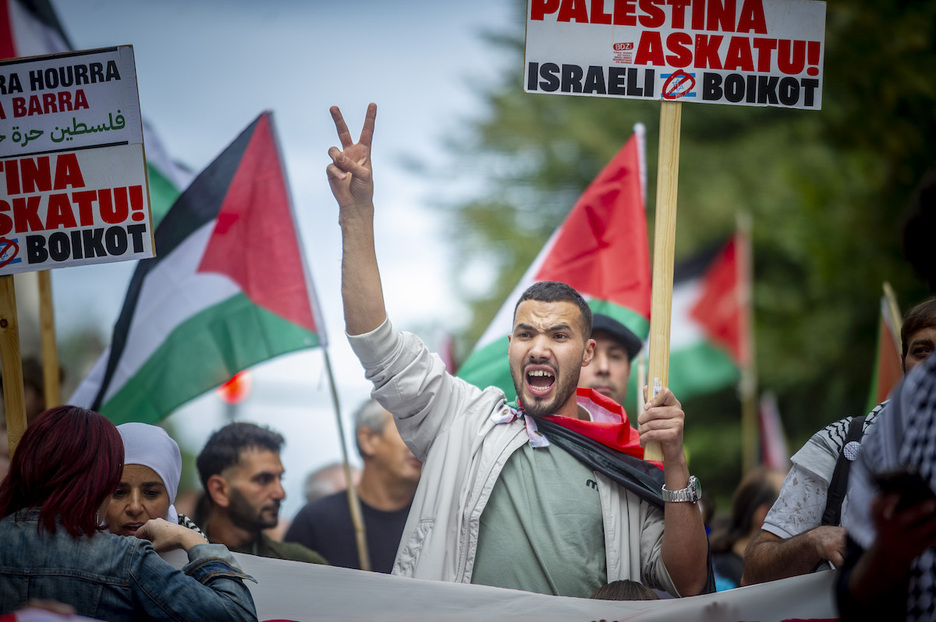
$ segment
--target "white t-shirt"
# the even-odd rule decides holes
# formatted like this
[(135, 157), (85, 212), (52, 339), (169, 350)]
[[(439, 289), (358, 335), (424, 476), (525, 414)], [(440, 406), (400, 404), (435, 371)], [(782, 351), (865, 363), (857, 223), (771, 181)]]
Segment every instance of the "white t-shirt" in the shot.
[[(837, 460), (842, 450), (852, 417), (846, 417), (827, 426), (812, 436), (807, 442), (791, 459), (793, 466), (785, 479), (777, 500), (765, 518), (762, 529), (785, 539), (798, 535), (819, 526), (825, 509), (829, 487)], [(866, 417), (862, 427), (864, 436), (885, 403), (875, 407)], [(847, 494), (841, 507), (843, 516), (849, 500)]]

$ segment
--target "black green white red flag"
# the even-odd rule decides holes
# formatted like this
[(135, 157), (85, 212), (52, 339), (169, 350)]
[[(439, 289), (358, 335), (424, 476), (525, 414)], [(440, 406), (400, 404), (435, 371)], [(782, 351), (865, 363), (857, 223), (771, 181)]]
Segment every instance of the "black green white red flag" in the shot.
[(155, 232), (157, 258), (140, 261), (131, 281), (110, 346), (71, 398), (71, 403), (94, 408), (116, 423), (133, 420), (154, 423), (169, 415), (176, 407), (230, 379), (236, 372), (278, 355), (326, 343), (324, 330), (299, 240), (285, 174), (275, 136), (270, 112), (261, 115), (198, 176), (174, 204)]
[(559, 281), (570, 285), (585, 297), (593, 311), (614, 317), (643, 340), (649, 332), (650, 294), (650, 267), (645, 208), (644, 130), (642, 125), (637, 125), (634, 134), (586, 189), (561, 225), (553, 234), (502, 307), (458, 372), (458, 376), (478, 386), (498, 386), (511, 399), (517, 397), (510, 375), (507, 353), (508, 336), (512, 330), (514, 305), (523, 291), (533, 283), (541, 281)]

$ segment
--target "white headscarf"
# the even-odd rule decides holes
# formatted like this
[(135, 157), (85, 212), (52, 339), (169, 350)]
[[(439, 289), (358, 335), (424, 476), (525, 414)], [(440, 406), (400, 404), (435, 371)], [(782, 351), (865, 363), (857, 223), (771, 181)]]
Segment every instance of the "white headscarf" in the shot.
[(123, 440), (125, 452), (124, 465), (137, 464), (151, 468), (162, 480), (168, 493), (170, 505), (166, 519), (169, 523), (177, 524), (179, 519), (174, 504), (180, 481), (182, 464), (180, 449), (175, 441), (160, 427), (142, 423), (133, 422), (119, 425), (117, 428)]

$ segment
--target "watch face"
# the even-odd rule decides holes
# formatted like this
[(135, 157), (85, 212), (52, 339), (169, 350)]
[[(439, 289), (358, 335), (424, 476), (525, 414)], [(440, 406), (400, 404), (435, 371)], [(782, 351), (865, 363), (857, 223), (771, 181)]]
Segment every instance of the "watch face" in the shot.
[(701, 499), (702, 492), (701, 483), (695, 476), (691, 476), (689, 484), (692, 490), (693, 501), (697, 501)]

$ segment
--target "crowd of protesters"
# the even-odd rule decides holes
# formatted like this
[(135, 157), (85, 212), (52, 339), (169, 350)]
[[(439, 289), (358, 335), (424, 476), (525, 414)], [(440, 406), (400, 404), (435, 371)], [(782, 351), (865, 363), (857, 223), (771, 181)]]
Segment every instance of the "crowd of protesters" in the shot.
[[(269, 428), (238, 421), (213, 432), (196, 459), (203, 498), (190, 518), (176, 509), (183, 463), (179, 446), (162, 427), (140, 423), (115, 424), (92, 410), (66, 405), (32, 413), (0, 485), (0, 616), (31, 607), (55, 616), (95, 619), (257, 620), (249, 577), (232, 553), (385, 572), (418, 578), (481, 584), (556, 595), (612, 599), (682, 598), (829, 568), (839, 571), (837, 593), (843, 619), (857, 619), (870, 612), (884, 618), (933, 619), (936, 569), (936, 448), (935, 397), (936, 300), (930, 299), (908, 310), (901, 341), (906, 375), (895, 396), (864, 417), (843, 419), (824, 428), (793, 456), (789, 474), (758, 470), (747, 474), (735, 492), (730, 515), (708, 536), (703, 515), (701, 484), (690, 472), (683, 449), (683, 406), (667, 388), (648, 396), (641, 414), (628, 419), (621, 405), (640, 340), (613, 317), (594, 313), (579, 293), (564, 283), (540, 282), (527, 289), (516, 303), (507, 352), (518, 400), (510, 404), (500, 389), (475, 387), (451, 375), (416, 336), (395, 331), (385, 310), (374, 244), (371, 146), (377, 107), (370, 105), (357, 143), (337, 108), (331, 109), (341, 146), (329, 150), (328, 180), (338, 204), (342, 241), (342, 294), (348, 338), (374, 390), (355, 415), (356, 442), (364, 467), (349, 489), (339, 489), (304, 506), (282, 538), (275, 536), (284, 495), (281, 453), (285, 438)], [(924, 188), (914, 201), (917, 226), (931, 226), (933, 191)], [(188, 559), (177, 569), (159, 554), (178, 548)], [(659, 443), (662, 461), (643, 460), (645, 444)], [(914, 266), (936, 283), (928, 255)], [(362, 521), (366, 540), (357, 536)]]

